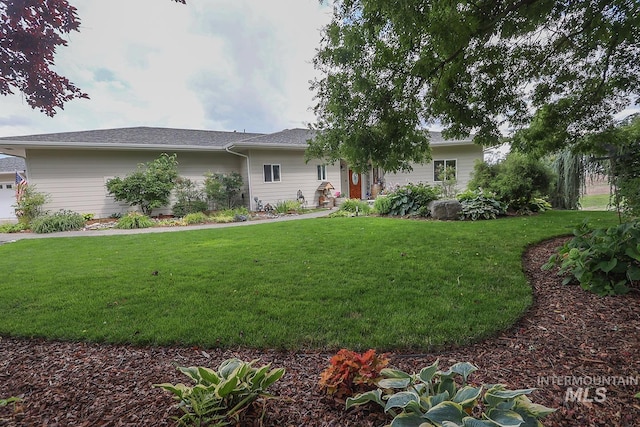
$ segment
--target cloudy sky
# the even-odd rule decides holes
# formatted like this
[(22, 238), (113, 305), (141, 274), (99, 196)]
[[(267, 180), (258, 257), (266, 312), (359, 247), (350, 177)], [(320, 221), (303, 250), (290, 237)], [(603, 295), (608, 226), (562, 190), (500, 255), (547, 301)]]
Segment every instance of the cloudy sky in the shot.
[(304, 127), (315, 119), (312, 112), (313, 98), (309, 82), (317, 75), (311, 62), (320, 41), (320, 29), (330, 21), (331, 9), (314, 0), (189, 0), (186, 6), (167, 0), (71, 0), (81, 18), (81, 30), (68, 36), (68, 46), (59, 48), (56, 57), (56, 70), (89, 94), (90, 99), (73, 100), (52, 118), (30, 108), (19, 94), (0, 98), (0, 137), (8, 136), (133, 126), (151, 126), (269, 133), (289, 128)]

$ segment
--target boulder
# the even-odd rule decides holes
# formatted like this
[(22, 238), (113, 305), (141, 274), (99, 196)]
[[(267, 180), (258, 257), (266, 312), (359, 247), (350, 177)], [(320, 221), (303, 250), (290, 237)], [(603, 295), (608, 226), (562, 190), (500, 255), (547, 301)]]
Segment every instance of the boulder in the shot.
[(428, 206), (429, 211), (432, 218), (440, 220), (458, 220), (462, 207), (460, 202), (456, 200), (436, 200), (429, 203)]

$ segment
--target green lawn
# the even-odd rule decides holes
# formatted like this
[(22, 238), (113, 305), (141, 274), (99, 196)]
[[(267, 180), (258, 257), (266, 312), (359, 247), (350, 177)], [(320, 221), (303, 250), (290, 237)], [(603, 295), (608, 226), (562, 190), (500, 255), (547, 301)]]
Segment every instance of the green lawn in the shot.
[(552, 236), (568, 233), (586, 217), (601, 226), (615, 224), (615, 215), (609, 212), (549, 212), (542, 215), (473, 222), (418, 221), (371, 217), (313, 219), (238, 227), (135, 235), (23, 240), (0, 246), (0, 335), (35, 336), (55, 339), (144, 344), (217, 346), (222, 347), (246, 346), (260, 348), (333, 350), (338, 348), (391, 350), (430, 349), (452, 344), (464, 344), (493, 334), (513, 324), (531, 303), (531, 291), (521, 270), (521, 254), (526, 246)]
[(581, 210), (607, 210), (610, 198), (610, 194), (598, 194), (596, 195), (586, 195), (581, 197), (580, 200)]

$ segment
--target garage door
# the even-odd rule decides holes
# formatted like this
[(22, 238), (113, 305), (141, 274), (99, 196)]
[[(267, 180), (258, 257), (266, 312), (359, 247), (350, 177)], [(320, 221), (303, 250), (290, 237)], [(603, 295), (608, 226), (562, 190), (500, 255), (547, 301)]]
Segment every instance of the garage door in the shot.
[(15, 183), (7, 182), (0, 182), (0, 220), (15, 219), (14, 209), (12, 206), (15, 202)]

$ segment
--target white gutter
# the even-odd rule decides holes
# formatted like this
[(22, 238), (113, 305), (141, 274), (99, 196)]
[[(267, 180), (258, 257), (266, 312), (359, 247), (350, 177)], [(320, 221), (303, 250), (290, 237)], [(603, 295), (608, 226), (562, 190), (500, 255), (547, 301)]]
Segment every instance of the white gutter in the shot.
[(225, 146), (225, 151), (231, 154), (246, 158), (247, 168), (247, 181), (249, 196), (249, 210), (252, 211), (253, 209), (252, 186), (251, 185), (251, 171), (249, 157), (247, 155), (232, 151), (229, 147), (229, 146)]

